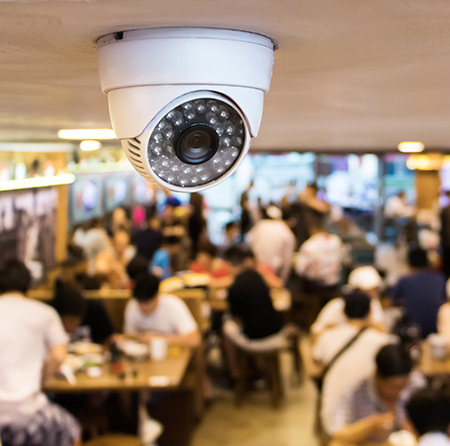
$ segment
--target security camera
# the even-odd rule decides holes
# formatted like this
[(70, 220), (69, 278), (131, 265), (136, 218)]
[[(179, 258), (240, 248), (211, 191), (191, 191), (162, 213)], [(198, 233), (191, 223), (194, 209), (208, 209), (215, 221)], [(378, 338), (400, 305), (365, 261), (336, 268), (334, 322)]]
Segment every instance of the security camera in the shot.
[(262, 116), (264, 92), (269, 90), (273, 63), (274, 41), (262, 35), (241, 31), (206, 28), (155, 28), (116, 32), (102, 37), (97, 40), (100, 79), (103, 92), (107, 94), (112, 125), (133, 167), (145, 178), (173, 191), (184, 192), (196, 192), (217, 184), (232, 174), (248, 152), (251, 138), (257, 136)]

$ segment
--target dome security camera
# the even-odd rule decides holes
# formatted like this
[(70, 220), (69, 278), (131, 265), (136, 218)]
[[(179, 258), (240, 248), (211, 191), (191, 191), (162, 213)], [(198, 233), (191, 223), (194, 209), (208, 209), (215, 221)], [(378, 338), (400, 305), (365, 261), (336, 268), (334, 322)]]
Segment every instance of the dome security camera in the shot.
[(99, 69), (102, 91), (107, 94), (112, 125), (133, 167), (146, 179), (176, 192), (197, 192), (217, 184), (232, 174), (248, 152), (251, 138), (257, 136), (262, 116), (264, 92), (269, 90), (273, 63), (274, 41), (262, 35), (241, 31), (207, 28), (153, 28), (112, 33), (98, 39)]

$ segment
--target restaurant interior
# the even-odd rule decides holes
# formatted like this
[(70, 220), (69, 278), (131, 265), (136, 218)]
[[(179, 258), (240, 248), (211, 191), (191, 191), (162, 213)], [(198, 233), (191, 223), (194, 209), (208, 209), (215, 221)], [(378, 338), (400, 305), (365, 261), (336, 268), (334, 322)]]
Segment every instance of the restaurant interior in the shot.
[[(229, 0), (225, 2), (141, 0), (1, 0), (0, 5), (0, 366), (0, 446), (450, 446), (450, 109), (448, 100), (450, 4), (440, 1), (282, 1)], [(138, 73), (143, 67), (164, 82), (151, 82), (151, 88), (180, 88), (183, 94), (173, 102), (187, 126), (190, 104), (227, 117), (234, 106), (246, 135), (244, 147), (222, 180), (185, 188), (152, 171), (155, 151), (151, 138), (142, 147), (145, 161), (136, 160), (145, 134), (158, 142), (150, 127), (131, 136), (123, 132), (139, 124), (145, 105), (118, 108), (113, 95), (128, 88), (107, 88), (108, 82)], [(181, 27), (196, 35), (173, 50), (182, 63), (174, 65), (175, 78), (214, 71), (218, 82), (171, 82), (165, 61), (172, 47), (136, 60), (118, 60), (116, 75), (105, 80), (99, 49), (111, 35), (117, 45), (140, 39), (128, 30), (158, 28), (163, 40)], [(233, 76), (252, 76), (259, 49), (225, 70), (238, 54), (203, 55), (202, 38), (217, 29), (248, 31), (270, 42), (270, 88), (234, 84)], [(221, 142), (202, 159), (185, 158), (189, 129), (177, 132), (176, 162), (185, 163), (188, 184), (222, 150)], [(260, 131), (256, 111), (240, 110), (240, 100), (225, 95), (242, 87), (265, 96)], [(192, 127), (213, 146), (224, 134), (239, 141), (228, 120), (223, 130), (197, 123)], [(184, 84), (202, 92), (209, 85), (206, 99), (188, 101)], [(153, 105), (153, 97), (135, 86), (135, 100)], [(158, 129), (167, 132), (168, 111), (158, 111)], [(228, 86), (221, 76), (223, 70), (233, 79)]]

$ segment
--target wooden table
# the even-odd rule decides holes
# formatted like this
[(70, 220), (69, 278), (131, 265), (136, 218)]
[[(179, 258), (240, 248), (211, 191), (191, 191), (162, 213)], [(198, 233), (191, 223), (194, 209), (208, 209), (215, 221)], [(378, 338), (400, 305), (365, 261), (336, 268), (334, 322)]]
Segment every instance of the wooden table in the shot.
[[(102, 375), (96, 378), (89, 377), (86, 373), (80, 373), (76, 375), (77, 381), (75, 384), (71, 384), (65, 379), (61, 377), (53, 377), (47, 380), (44, 384), (44, 390), (59, 393), (66, 393), (89, 392), (108, 390), (113, 391), (134, 391), (143, 389), (160, 390), (174, 390), (180, 387), (191, 358), (191, 351), (188, 349), (178, 349), (170, 351), (166, 359), (159, 361), (148, 360), (141, 362), (135, 362), (125, 361), (125, 369), (129, 369), (124, 379), (110, 372), (108, 363), (102, 367)], [(135, 377), (131, 372), (135, 370), (138, 372)]]
[(448, 356), (443, 359), (437, 359), (432, 357), (430, 353), (430, 349), (427, 342), (422, 342), (422, 353), (419, 364), (419, 369), (423, 374), (429, 378), (443, 378), (450, 379), (450, 357)]

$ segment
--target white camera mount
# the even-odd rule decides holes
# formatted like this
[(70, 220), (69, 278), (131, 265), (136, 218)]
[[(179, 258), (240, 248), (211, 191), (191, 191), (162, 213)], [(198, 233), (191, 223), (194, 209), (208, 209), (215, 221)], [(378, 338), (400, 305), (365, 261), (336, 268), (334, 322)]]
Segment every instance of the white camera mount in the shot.
[[(143, 176), (174, 190), (197, 191), (223, 180), (236, 169), (248, 150), (251, 137), (257, 136), (262, 116), (264, 92), (268, 91), (272, 74), (274, 43), (271, 39), (258, 34), (242, 31), (208, 28), (152, 28), (117, 32), (99, 38), (97, 42), (99, 62), (99, 69), (102, 91), (107, 94), (112, 125), (117, 137), (121, 140), (133, 165)], [(161, 116), (170, 111), (173, 103), (180, 104), (184, 96), (195, 97), (195, 92), (208, 92), (221, 95), (235, 107), (243, 120), (245, 128), (245, 144), (235, 164), (222, 176), (204, 185), (174, 186), (155, 174), (148, 162), (148, 138)], [(130, 158), (130, 144), (140, 152), (139, 163)]]

